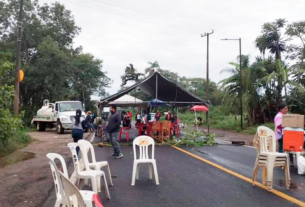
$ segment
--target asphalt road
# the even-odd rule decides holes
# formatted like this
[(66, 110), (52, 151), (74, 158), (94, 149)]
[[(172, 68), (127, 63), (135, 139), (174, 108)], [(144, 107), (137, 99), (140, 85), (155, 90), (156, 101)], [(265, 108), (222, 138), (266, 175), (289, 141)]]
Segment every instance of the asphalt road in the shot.
[[(252, 178), (253, 171), (256, 155), (256, 150), (251, 147), (240, 146), (224, 145), (210, 147), (206, 146), (194, 149), (190, 149), (184, 148), (184, 149), (204, 158), (234, 171), (247, 177)], [(288, 191), (285, 187), (284, 184), (285, 177), (284, 172), (280, 167), (274, 168), (274, 173), (273, 188), (282, 192), (298, 199), (305, 202), (305, 176), (297, 174), (297, 168), (293, 167), (290, 167), (291, 179), (291, 187)], [(261, 170), (260, 170), (257, 181), (261, 182)]]
[(220, 170), (191, 157), (171, 147), (156, 147), (155, 154), (157, 162), (160, 184), (159, 186), (155, 185), (155, 180), (148, 180), (148, 167), (145, 163), (140, 169), (140, 180), (136, 182), (136, 186), (131, 186), (131, 181), (133, 158), (132, 147), (125, 146), (121, 148), (125, 156), (121, 159), (114, 159), (109, 157), (112, 153), (112, 148), (95, 148), (96, 154), (98, 160), (108, 160), (112, 171), (114, 186), (110, 188), (111, 200), (107, 200), (105, 194), (100, 194), (105, 207), (164, 207), (179, 206), (183, 207), (212, 206), (281, 206), (293, 206), (295, 205), (285, 200), (258, 187), (254, 187), (250, 184), (240, 179), (230, 175)]
[[(122, 151), (125, 156), (121, 159), (115, 159), (110, 157), (113, 151), (111, 147), (100, 148), (95, 146), (96, 157), (98, 161), (108, 160), (112, 173), (114, 186), (110, 187), (111, 200), (107, 200), (103, 186), (100, 195), (105, 207), (172, 207), (223, 206), (295, 206), (296, 205), (280, 197), (258, 187), (254, 187), (249, 183), (242, 180), (190, 156), (171, 147), (161, 146), (156, 146), (155, 155), (158, 169), (160, 185), (156, 185), (154, 180), (149, 180), (148, 167), (145, 163), (140, 166), (140, 180), (136, 182), (136, 186), (131, 186), (131, 181), (133, 161), (133, 150), (131, 146), (122, 146)], [(220, 146), (204, 147), (193, 149), (185, 149), (195, 154), (241, 174), (251, 178), (256, 154), (255, 149), (247, 147), (219, 145)], [(282, 181), (284, 177), (282, 170), (276, 169), (274, 173), (274, 188), (303, 201), (305, 200), (303, 182), (305, 177), (297, 175), (296, 169), (291, 168), (292, 182), (296, 187), (289, 190), (285, 189)], [(47, 201), (43, 206), (45, 207), (54, 206), (55, 198), (54, 190)], [(95, 138), (94, 143), (99, 142), (99, 139)], [(69, 166), (69, 171), (72, 171), (73, 166)], [(90, 190), (90, 185), (84, 188)], [(258, 182), (261, 179), (259, 173)]]

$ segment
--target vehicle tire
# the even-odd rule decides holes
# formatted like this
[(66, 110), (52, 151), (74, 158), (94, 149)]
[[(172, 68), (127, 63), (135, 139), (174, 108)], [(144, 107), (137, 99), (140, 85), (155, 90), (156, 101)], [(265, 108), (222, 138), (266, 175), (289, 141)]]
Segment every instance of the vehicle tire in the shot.
[(42, 122), (37, 122), (36, 126), (37, 124), (37, 131), (45, 131), (46, 127), (46, 123)]
[(63, 134), (64, 132), (64, 128), (62, 126), (61, 122), (58, 121), (56, 126), (56, 130), (58, 134)]

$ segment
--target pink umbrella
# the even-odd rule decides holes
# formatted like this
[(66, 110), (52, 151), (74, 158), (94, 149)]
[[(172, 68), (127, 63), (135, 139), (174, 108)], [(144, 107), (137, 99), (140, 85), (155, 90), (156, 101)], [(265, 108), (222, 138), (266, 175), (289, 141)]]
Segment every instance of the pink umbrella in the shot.
[(208, 110), (208, 108), (206, 106), (202, 105), (196, 105), (194, 106), (189, 110), (194, 111), (198, 111), (196, 112), (200, 111), (204, 111), (207, 112)]
[(193, 106), (190, 110), (195, 112), (195, 121), (197, 126), (197, 130), (198, 132), (198, 128), (197, 119), (196, 112), (200, 111), (204, 111), (207, 112), (208, 110), (208, 108), (206, 106), (202, 105), (197, 105)]

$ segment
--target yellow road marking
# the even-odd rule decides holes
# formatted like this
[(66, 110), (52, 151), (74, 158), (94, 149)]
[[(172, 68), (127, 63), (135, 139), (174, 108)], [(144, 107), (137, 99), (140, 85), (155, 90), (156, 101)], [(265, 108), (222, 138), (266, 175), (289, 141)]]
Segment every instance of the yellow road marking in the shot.
[[(213, 166), (214, 167), (226, 172), (247, 182), (252, 184), (252, 179), (249, 178), (233, 171), (226, 168), (215, 163), (205, 159), (192, 153), (182, 149), (176, 146), (171, 146), (174, 148), (184, 153), (208, 164)], [(305, 207), (305, 202), (303, 202), (299, 200), (284, 193), (274, 189), (268, 192), (270, 192), (289, 201), (301, 206)], [(255, 181), (255, 185), (263, 189), (268, 191), (266, 186), (260, 183), (256, 182)]]

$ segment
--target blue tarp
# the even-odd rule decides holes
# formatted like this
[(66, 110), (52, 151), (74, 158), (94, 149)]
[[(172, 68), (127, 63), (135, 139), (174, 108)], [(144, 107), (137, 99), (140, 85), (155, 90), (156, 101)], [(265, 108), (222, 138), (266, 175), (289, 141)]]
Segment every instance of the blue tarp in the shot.
[(164, 106), (168, 105), (164, 102), (158, 99), (154, 99), (149, 102), (149, 106), (153, 107), (160, 106)]

